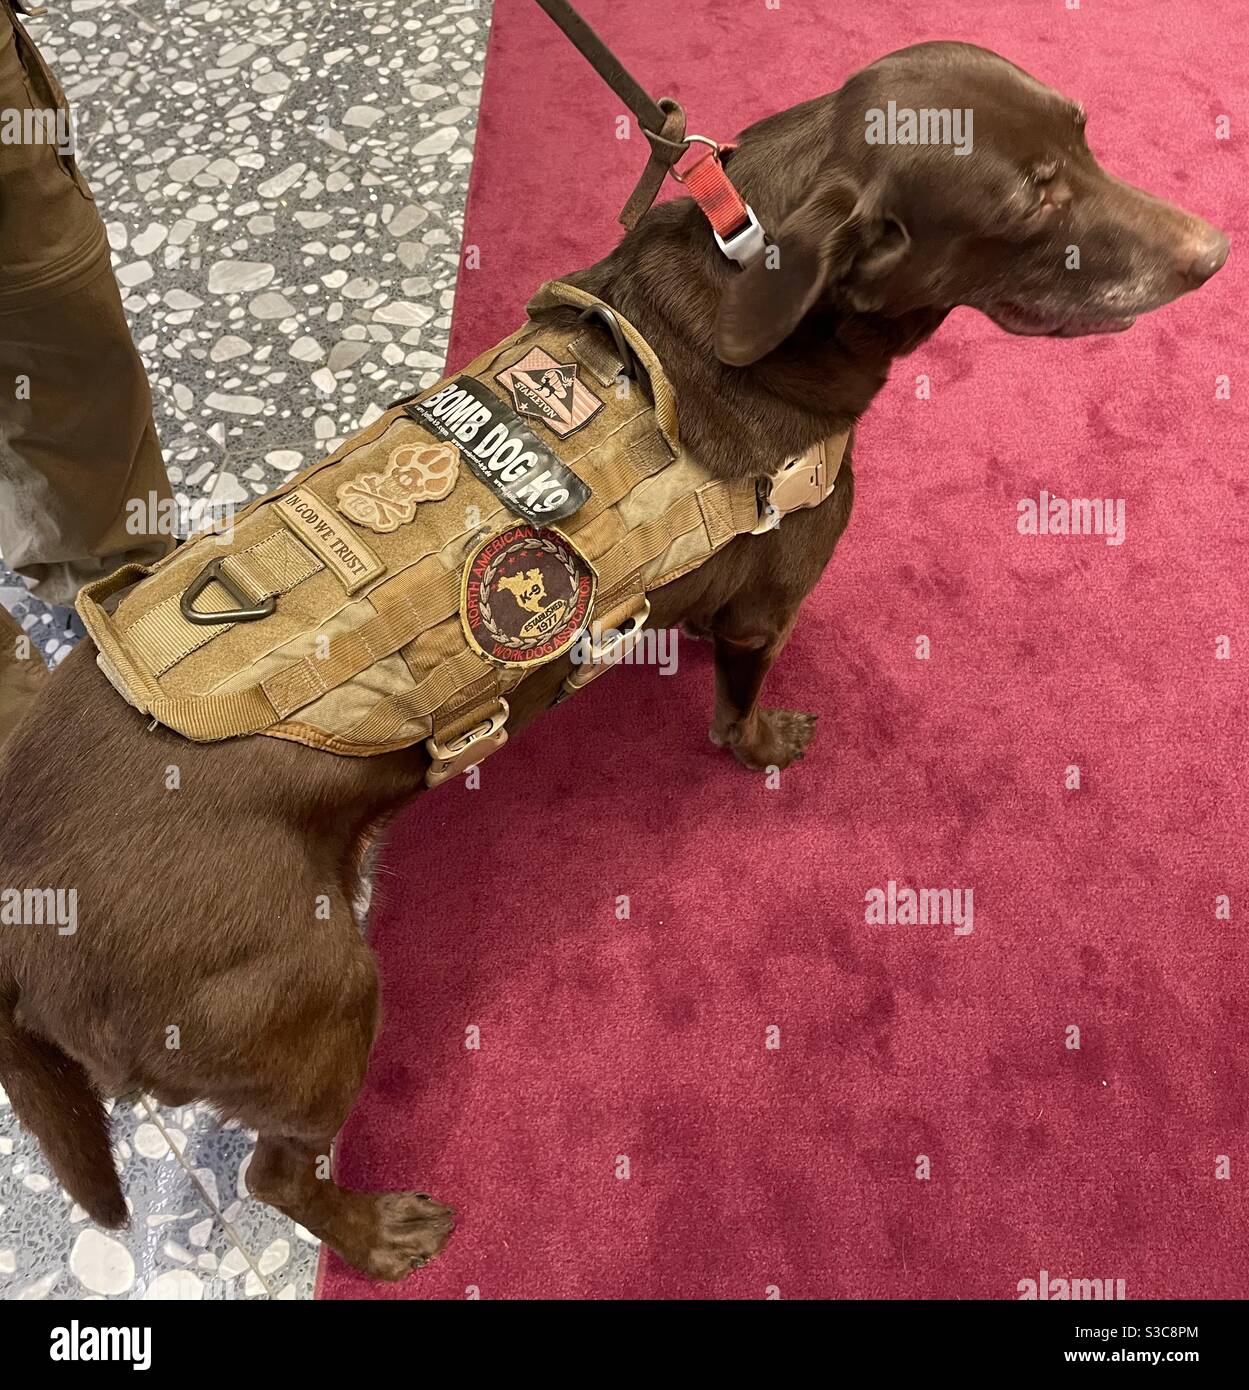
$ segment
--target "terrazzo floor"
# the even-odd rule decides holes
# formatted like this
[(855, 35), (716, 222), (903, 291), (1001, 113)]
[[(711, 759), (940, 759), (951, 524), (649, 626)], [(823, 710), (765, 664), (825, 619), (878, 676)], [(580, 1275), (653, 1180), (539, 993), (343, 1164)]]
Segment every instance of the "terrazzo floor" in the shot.
[[(169, 473), (187, 530), (207, 509), (246, 502), (307, 466), (399, 398), (437, 380), (445, 357), (489, 17), (489, 0), (218, 0), (55, 0), (45, 16), (26, 21), (75, 108), (79, 158), (106, 222), (126, 312), (149, 375)], [(221, 1125), (205, 1110), (120, 1104), (113, 1109), (114, 1138), (134, 1216), (125, 1232), (100, 1232), (70, 1203), (0, 1091), (0, 1298), (293, 1299), (311, 1296), (318, 1244), (307, 1232), (244, 1194), (253, 1136)], [(64, 612), (36, 602), (0, 563), (0, 597), (53, 665), (77, 638)]]

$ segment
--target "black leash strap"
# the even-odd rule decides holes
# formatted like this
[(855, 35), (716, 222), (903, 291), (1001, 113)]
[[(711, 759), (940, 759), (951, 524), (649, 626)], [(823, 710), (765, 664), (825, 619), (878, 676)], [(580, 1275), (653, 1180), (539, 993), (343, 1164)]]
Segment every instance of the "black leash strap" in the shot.
[(541, 7), (634, 115), (651, 146), (651, 154), (641, 177), (618, 220), (630, 231), (653, 203), (667, 174), (685, 153), (685, 114), (679, 103), (670, 98), (652, 99), (582, 16), (565, 0), (536, 0)]

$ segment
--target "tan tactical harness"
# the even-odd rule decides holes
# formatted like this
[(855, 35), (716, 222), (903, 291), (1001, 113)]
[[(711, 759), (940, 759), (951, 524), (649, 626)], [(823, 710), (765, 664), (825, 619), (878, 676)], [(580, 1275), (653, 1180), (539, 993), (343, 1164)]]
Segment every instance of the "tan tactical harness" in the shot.
[[(77, 604), (109, 679), (134, 707), (196, 742), (263, 733), (352, 757), (377, 755), (426, 741), (431, 786), (478, 762), (507, 741), (508, 694), (538, 663), (581, 650), (562, 691), (572, 694), (617, 660), (638, 640), (649, 614), (648, 594), (700, 565), (737, 535), (769, 530), (787, 512), (821, 502), (833, 491), (847, 436), (836, 436), (763, 479), (715, 479), (681, 447), (673, 392), (657, 359), (638, 331), (602, 303), (574, 286), (552, 281), (528, 305), (531, 315), (562, 304), (584, 311), (587, 320), (573, 331), (532, 320), (451, 379), (388, 412), (326, 459), (244, 509), (227, 533), (197, 536), (152, 568), (132, 564), (82, 590)], [(589, 489), (588, 500), (550, 527), (521, 520), (480, 474), (484, 434), (470, 435), (477, 403), (456, 386), (465, 381), (517, 424)], [(412, 417), (434, 401), (464, 433), (449, 440)], [(519, 441), (498, 450), (491, 465), (505, 478)], [(633, 364), (645, 372), (649, 393), (624, 376)], [(548, 468), (531, 487), (530, 500), (553, 482)], [(567, 575), (567, 595), (553, 600), (550, 589)]]

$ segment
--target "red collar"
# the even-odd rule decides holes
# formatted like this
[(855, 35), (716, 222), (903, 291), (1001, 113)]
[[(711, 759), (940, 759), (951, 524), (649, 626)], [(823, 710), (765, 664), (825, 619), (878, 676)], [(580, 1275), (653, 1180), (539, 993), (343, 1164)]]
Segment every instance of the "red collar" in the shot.
[(735, 144), (721, 145), (702, 136), (687, 136), (686, 143), (699, 143), (708, 146), (708, 151), (683, 173), (673, 167), (672, 176), (686, 187), (711, 224), (717, 244), (725, 255), (744, 269), (753, 263), (766, 249), (765, 233), (754, 212), (736, 190), (721, 162), (721, 154), (736, 148)]

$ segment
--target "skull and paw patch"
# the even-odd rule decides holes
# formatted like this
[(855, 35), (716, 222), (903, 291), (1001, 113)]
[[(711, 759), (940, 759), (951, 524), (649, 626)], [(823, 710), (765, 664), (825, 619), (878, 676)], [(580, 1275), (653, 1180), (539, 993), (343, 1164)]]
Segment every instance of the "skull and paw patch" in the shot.
[(394, 449), (389, 456), (385, 469), (379, 473), (366, 473), (338, 488), (337, 497), (341, 512), (350, 519), (379, 533), (387, 533), (412, 520), (420, 503), (441, 500), (450, 495), (457, 481), (459, 469), (459, 452), (445, 444), (408, 444)]

